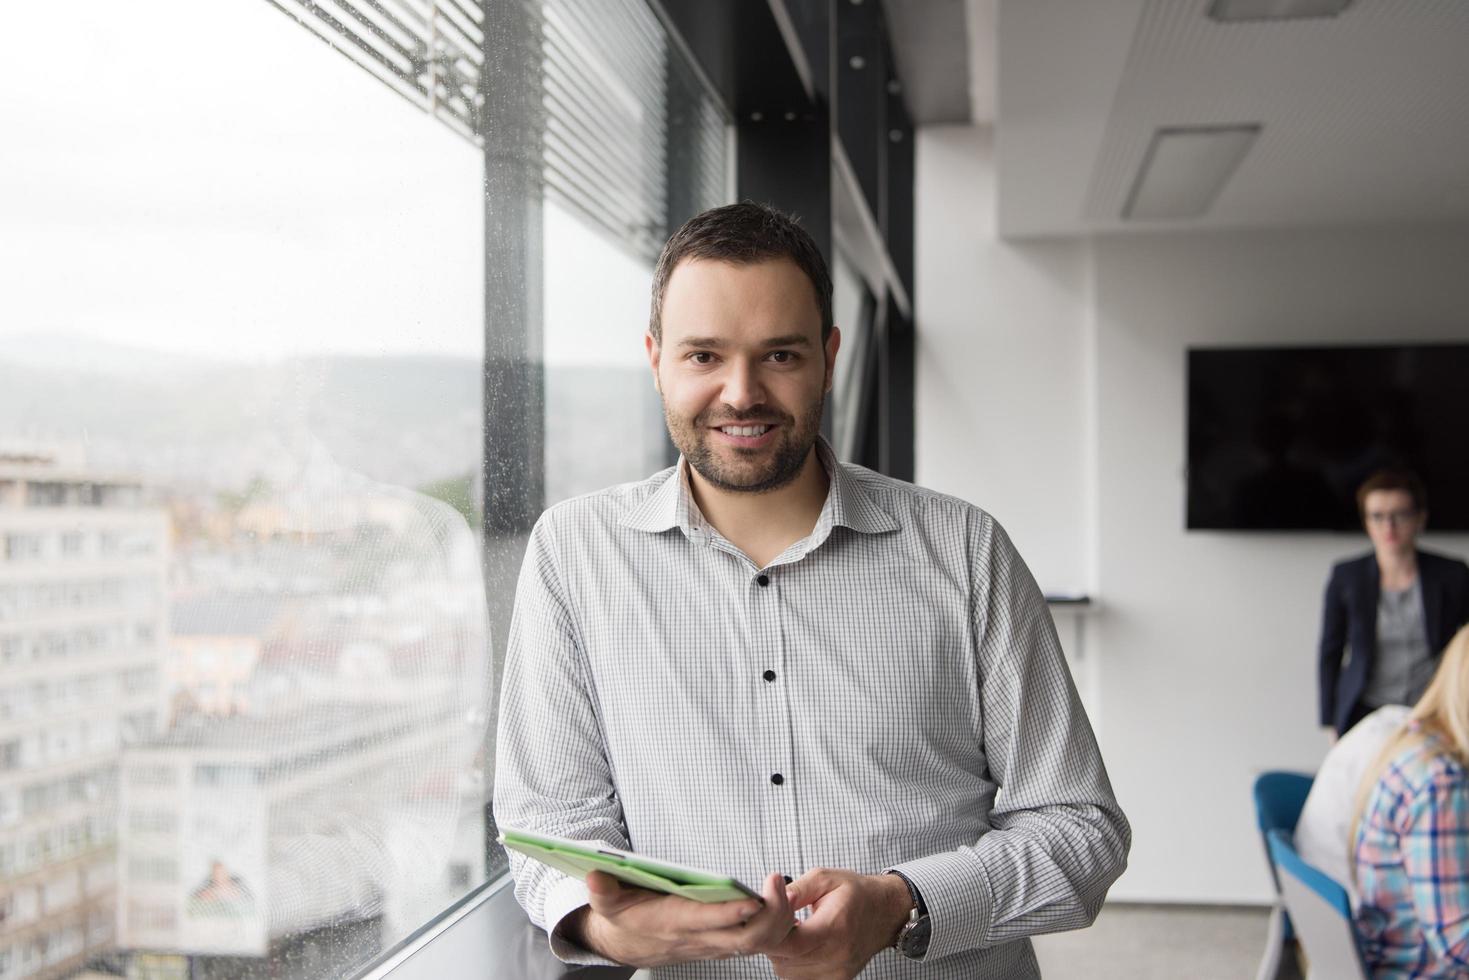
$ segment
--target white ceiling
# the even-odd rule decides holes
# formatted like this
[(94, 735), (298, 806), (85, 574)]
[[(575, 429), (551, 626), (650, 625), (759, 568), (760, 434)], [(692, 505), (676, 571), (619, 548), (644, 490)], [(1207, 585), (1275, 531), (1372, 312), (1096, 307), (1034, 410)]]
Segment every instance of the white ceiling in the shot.
[[(1149, 229), (1469, 222), (1469, 3), (1464, 0), (1357, 0), (1339, 17), (1285, 22), (1218, 23), (1206, 17), (1210, 0), (1000, 0), (993, 46), (999, 63), (996, 105), (1000, 229), (1008, 236), (1064, 235)], [(1123, 222), (1121, 212), (1155, 130), (1164, 127), (1261, 123), (1261, 134), (1206, 216), (1164, 223)], [(986, 54), (972, 47), (971, 74)]]
[[(908, 109), (916, 125), (932, 125), (970, 122), (988, 124), (994, 121), (996, 72), (995, 43), (998, 0), (882, 0), (898, 76), (902, 80)], [(862, 0), (842, 0), (857, 3)]]

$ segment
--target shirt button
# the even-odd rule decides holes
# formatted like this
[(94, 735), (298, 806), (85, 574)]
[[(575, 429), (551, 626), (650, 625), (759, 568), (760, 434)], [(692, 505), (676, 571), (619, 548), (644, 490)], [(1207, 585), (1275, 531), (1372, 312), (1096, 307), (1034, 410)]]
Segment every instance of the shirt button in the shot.
[(756, 580), (758, 585), (763, 588), (768, 586), (770, 581), (769, 576), (765, 574), (760, 574)]
[(776, 785), (780, 785), (784, 782), (784, 778), (780, 773), (776, 773), (771, 776), (771, 782)]
[(763, 674), (764, 681), (773, 682), (777, 676), (775, 671), (767, 669)]

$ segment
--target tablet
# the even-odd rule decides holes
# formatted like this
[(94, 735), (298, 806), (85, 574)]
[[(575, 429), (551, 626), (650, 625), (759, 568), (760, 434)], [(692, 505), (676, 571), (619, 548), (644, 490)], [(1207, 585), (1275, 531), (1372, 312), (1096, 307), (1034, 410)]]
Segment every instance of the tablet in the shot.
[(758, 893), (731, 877), (655, 859), (613, 847), (605, 842), (567, 839), (501, 827), (500, 844), (583, 880), (593, 870), (605, 872), (624, 882), (653, 891), (675, 895), (698, 902), (711, 903), (761, 897)]

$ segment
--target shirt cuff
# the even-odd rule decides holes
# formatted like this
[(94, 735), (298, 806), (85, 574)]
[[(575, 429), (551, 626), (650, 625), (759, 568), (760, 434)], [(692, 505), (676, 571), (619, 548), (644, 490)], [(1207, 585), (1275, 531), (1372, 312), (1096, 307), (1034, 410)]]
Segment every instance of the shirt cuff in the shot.
[(909, 878), (922, 897), (930, 923), (930, 941), (923, 961), (934, 960), (959, 952), (986, 946), (994, 904), (992, 892), (974, 856), (960, 852), (945, 852), (896, 865), (891, 868)]
[(578, 965), (622, 966), (568, 940), (559, 933), (561, 922), (581, 908), (589, 905), (589, 894), (584, 882), (579, 879), (568, 876), (555, 883), (547, 892), (543, 906), (543, 910), (551, 952), (562, 962)]

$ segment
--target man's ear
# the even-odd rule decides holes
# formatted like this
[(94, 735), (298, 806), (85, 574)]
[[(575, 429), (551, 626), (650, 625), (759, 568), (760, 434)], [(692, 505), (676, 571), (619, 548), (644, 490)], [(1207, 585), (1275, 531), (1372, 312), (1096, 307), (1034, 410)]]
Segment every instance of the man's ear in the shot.
[(841, 340), (841, 333), (839, 327), (833, 326), (831, 332), (824, 345), (825, 377), (824, 392), (829, 393), (832, 389), (834, 381), (834, 367)]
[(645, 337), (645, 348), (651, 368), (655, 390), (661, 395), (661, 386), (659, 380), (659, 368), (661, 357), (661, 347), (659, 343), (653, 336), (651, 332), (646, 332)]

